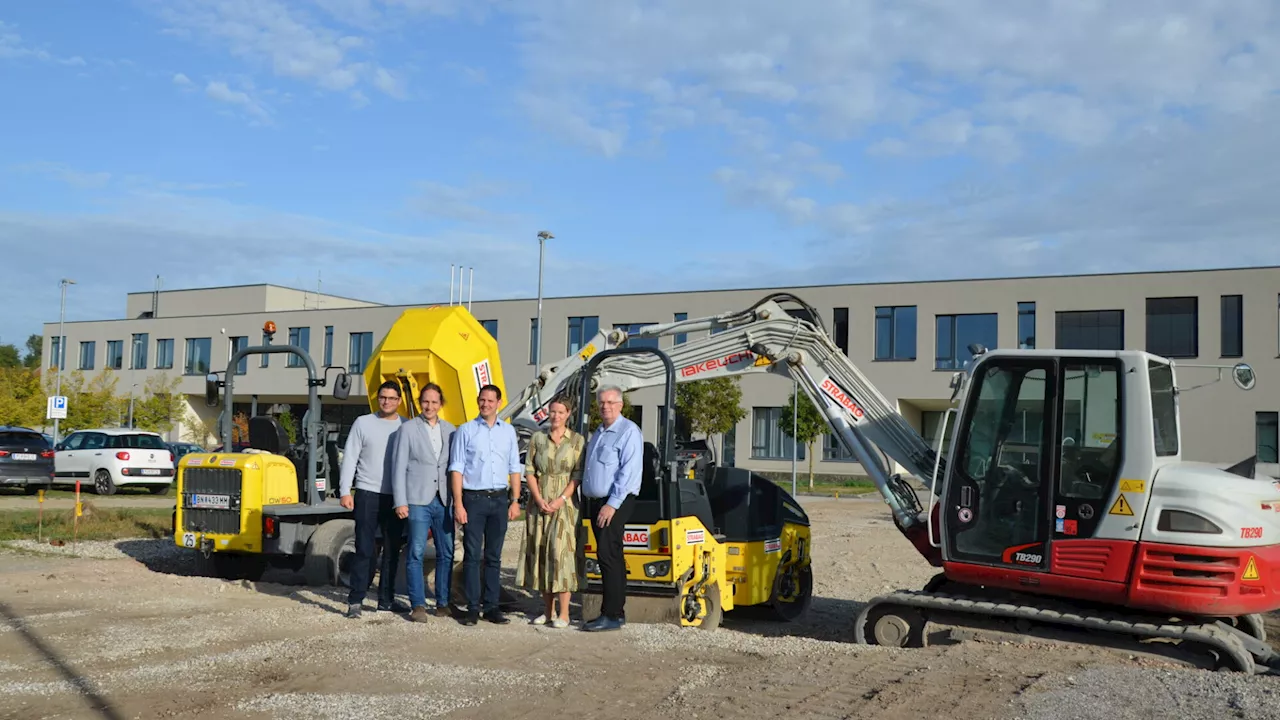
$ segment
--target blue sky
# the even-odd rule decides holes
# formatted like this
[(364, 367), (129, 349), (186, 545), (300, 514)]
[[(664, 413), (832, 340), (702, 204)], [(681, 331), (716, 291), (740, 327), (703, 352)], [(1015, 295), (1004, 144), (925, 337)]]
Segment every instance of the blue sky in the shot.
[(386, 302), (432, 302), (446, 299), (451, 262), (476, 267), (476, 298), (529, 297), (536, 291), (537, 230), (555, 232), (547, 260), (547, 294), (558, 294), (1277, 264), (1278, 109), (1280, 13), (1274, 2), (1026, 2), (1013, 6), (988, 0), (823, 2), (579, 0), (49, 0), (0, 6), (0, 239), (9, 281), (0, 286), (0, 342), (20, 341), (57, 315), (58, 277), (78, 280), (68, 303), (68, 319), (120, 318), (126, 292), (149, 289), (158, 273), (168, 288), (258, 282), (313, 286), (320, 272), (326, 291)]

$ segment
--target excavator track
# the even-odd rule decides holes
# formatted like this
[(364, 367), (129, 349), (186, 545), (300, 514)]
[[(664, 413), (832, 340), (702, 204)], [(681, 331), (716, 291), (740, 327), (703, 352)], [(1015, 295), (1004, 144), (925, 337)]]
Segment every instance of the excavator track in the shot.
[[(1048, 600), (1033, 605), (970, 597), (960, 593), (919, 591), (899, 591), (872, 599), (857, 617), (854, 628), (856, 642), (865, 644), (919, 645), (930, 613), (1027, 621), (1052, 626), (1099, 631), (1141, 640), (1162, 638), (1197, 645), (1217, 656), (1216, 669), (1227, 669), (1256, 674), (1276, 673), (1272, 666), (1280, 657), (1264, 642), (1223, 622), (1156, 622), (1154, 617), (1094, 608), (1085, 609)], [(886, 634), (868, 626), (882, 622), (889, 616), (888, 642), (874, 636)]]

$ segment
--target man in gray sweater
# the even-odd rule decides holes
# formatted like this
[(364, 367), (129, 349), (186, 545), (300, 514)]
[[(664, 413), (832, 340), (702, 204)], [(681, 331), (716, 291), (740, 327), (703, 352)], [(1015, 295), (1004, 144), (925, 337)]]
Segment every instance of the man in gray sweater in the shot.
[(455, 539), (447, 471), (450, 443), (456, 427), (438, 416), (444, 402), (442, 389), (436, 383), (426, 383), (419, 392), (420, 414), (403, 425), (399, 433), (392, 476), (395, 511), (398, 518), (409, 520), (408, 556), (406, 566), (408, 592), (412, 609), (410, 620), (424, 623), (428, 618), (425, 597), (423, 559), (428, 533), (432, 536), (436, 553), (435, 576), (436, 615), (443, 618), (449, 614)]
[(359, 618), (363, 601), (372, 583), (378, 529), (382, 528), (383, 546), (377, 610), (405, 612), (410, 608), (394, 602), (395, 579), (404, 524), (393, 510), (393, 486), (391, 473), (397, 436), (403, 422), (398, 410), (401, 400), (400, 390), (395, 382), (387, 381), (377, 391), (378, 411), (360, 417), (353, 423), (345, 445), (340, 474), (340, 502), (343, 507), (354, 511), (356, 552), (351, 572), (351, 587), (348, 597), (347, 617)]

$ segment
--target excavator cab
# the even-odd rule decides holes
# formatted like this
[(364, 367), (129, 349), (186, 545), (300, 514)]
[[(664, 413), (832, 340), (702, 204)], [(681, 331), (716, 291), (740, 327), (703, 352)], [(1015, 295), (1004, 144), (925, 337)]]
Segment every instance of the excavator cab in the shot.
[[(668, 412), (656, 443), (645, 442), (640, 489), (624, 533), (624, 555), (628, 569), (626, 615), (631, 622), (669, 622), (706, 629), (718, 628), (724, 613), (745, 606), (766, 606), (781, 620), (797, 619), (808, 607), (812, 589), (808, 518), (793, 499), (774, 482), (743, 469), (717, 466), (706, 440), (678, 442), (674, 439), (675, 415)], [(599, 504), (585, 502), (579, 526), (580, 574), (585, 618), (597, 616), (602, 597), (593, 521)], [(585, 435), (593, 375), (607, 359), (621, 355), (652, 354), (661, 360), (666, 370), (665, 407), (674, 408), (675, 369), (669, 357), (657, 347), (613, 348), (597, 353), (583, 369), (577, 416), (577, 430)]]

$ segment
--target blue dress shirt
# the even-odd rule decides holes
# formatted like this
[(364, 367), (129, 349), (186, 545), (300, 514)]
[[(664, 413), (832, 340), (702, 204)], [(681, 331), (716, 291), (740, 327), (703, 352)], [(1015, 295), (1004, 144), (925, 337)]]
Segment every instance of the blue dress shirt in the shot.
[(642, 479), (643, 439), (640, 429), (634, 422), (624, 417), (619, 417), (611, 426), (606, 427), (602, 424), (592, 436), (587, 447), (582, 486), (583, 495), (592, 498), (607, 498), (606, 504), (617, 510), (628, 495), (638, 495)]
[(496, 420), (492, 427), (480, 416), (471, 421), (463, 424), (456, 429), (451, 438), (449, 472), (460, 472), (463, 477), (463, 490), (498, 490), (510, 487), (510, 474), (522, 472), (524, 466), (520, 461), (517, 435), (513, 427), (508, 423)]

